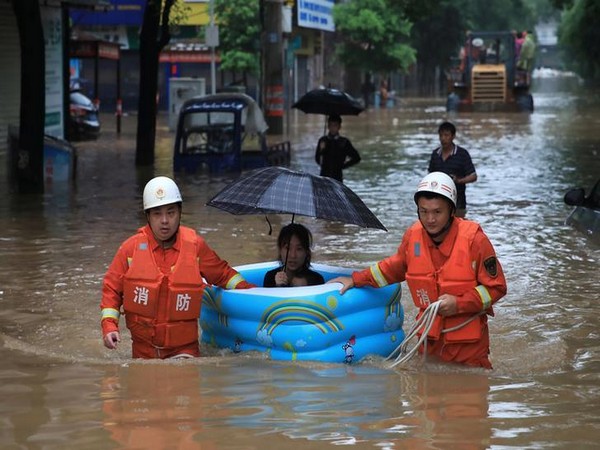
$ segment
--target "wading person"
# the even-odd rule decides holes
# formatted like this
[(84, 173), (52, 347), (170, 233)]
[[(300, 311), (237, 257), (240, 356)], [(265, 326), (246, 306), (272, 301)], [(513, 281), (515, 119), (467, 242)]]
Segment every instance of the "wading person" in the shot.
[[(444, 361), (491, 369), (492, 365), (489, 359), (489, 336), (487, 315), (494, 315), (492, 306), (506, 294), (507, 287), (503, 271), (490, 241), (477, 223), (456, 217), (456, 187), (451, 178), (442, 172), (434, 172), (427, 175), (418, 185), (414, 198), (417, 207), (418, 221), (408, 228), (396, 253), (367, 269), (353, 273), (351, 277), (339, 277), (329, 281), (343, 283), (341, 294), (353, 287), (371, 286), (380, 287), (406, 280), (420, 317), (431, 303), (440, 301), (438, 313), (427, 337), (426, 354), (437, 356)], [(423, 353), (423, 345), (419, 350)]]
[(438, 171), (443, 172), (450, 176), (453, 180), (457, 188), (456, 217), (465, 217), (467, 204), (466, 201), (466, 184), (472, 183), (477, 180), (477, 174), (470, 155), (466, 149), (457, 145), (453, 142), (456, 134), (456, 128), (451, 122), (444, 122), (438, 128), (438, 132), (439, 140), (441, 145), (432, 152), (429, 163), (428, 172), (434, 172)]
[(315, 154), (315, 161), (321, 167), (320, 175), (336, 179), (343, 183), (343, 170), (357, 164), (361, 161), (361, 157), (348, 138), (341, 136), (339, 132), (341, 128), (342, 120), (339, 115), (332, 115), (328, 117), (328, 134), (320, 138), (318, 142)]
[(108, 269), (104, 278), (101, 305), (101, 324), (104, 346), (114, 350), (120, 341), (119, 320), (121, 311), (125, 312), (126, 325), (132, 334), (132, 358), (152, 358), (195, 357), (200, 356), (198, 322), (205, 283), (203, 278), (209, 283), (228, 289), (255, 287), (243, 279), (241, 275), (220, 258), (193, 229), (180, 225), (182, 206), (182, 198), (175, 182), (168, 177), (156, 177), (146, 184), (143, 194), (143, 206), (148, 223), (121, 245)]

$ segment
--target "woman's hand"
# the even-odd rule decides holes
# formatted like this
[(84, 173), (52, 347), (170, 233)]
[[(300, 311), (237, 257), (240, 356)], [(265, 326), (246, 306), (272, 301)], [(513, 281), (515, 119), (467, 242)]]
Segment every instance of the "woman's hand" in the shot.
[(328, 283), (341, 283), (342, 287), (339, 292), (343, 295), (347, 290), (352, 288), (354, 287), (354, 283), (352, 277), (345, 276), (341, 276), (332, 279), (327, 282)]
[(288, 286), (289, 284), (289, 280), (287, 275), (285, 271), (281, 271), (276, 273), (275, 278), (275, 282), (276, 286), (281, 287)]

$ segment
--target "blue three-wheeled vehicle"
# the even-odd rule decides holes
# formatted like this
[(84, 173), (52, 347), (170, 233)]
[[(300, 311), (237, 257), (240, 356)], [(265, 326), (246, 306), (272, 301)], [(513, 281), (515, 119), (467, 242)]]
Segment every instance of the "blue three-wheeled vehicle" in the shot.
[(191, 98), (185, 102), (180, 110), (174, 148), (174, 172), (195, 172), (205, 169), (212, 172), (239, 171), (272, 165), (283, 166), (290, 165), (290, 141), (268, 146), (266, 136), (267, 125), (260, 108), (254, 100), (246, 94), (226, 93)]

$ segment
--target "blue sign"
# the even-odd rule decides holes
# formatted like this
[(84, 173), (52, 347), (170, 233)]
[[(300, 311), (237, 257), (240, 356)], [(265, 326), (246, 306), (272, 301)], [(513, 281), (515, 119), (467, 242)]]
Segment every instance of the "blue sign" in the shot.
[(146, 0), (110, 0), (110, 6), (107, 6), (105, 11), (95, 11), (87, 9), (70, 9), (70, 17), (72, 22), (72, 26), (85, 25), (121, 25), (138, 26), (142, 24), (144, 11)]
[(327, 31), (335, 31), (335, 26), (332, 15), (332, 9), (334, 5), (334, 0), (298, 0), (297, 9), (297, 18), (298, 26), (302, 27)]

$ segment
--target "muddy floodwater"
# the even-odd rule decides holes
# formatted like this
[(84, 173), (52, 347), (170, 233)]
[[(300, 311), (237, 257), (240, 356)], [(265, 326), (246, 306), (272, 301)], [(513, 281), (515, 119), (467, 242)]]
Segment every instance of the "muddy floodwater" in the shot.
[[(564, 223), (571, 209), (563, 203), (563, 194), (571, 187), (591, 188), (600, 175), (600, 92), (587, 90), (574, 78), (536, 78), (534, 114), (487, 113), (446, 115), (443, 99), (400, 99), (394, 108), (369, 110), (356, 117), (344, 117), (342, 129), (362, 155), (363, 162), (345, 172), (345, 180), (388, 228), (387, 232), (309, 218), (296, 218), (314, 232), (314, 262), (362, 268), (395, 252), (405, 229), (416, 219), (413, 191), (426, 170), (430, 151), (438, 145), (437, 125), (446, 118), (456, 123), (456, 142), (470, 151), (480, 179), (467, 187), (468, 218), (480, 222), (494, 245), (507, 276), (508, 294), (495, 306), (496, 316), (490, 320), (493, 371), (480, 371), (414, 359), (404, 366), (391, 369), (377, 356), (353, 365), (271, 361), (260, 355), (203, 348), (204, 357), (191, 361), (131, 361), (127, 332), (118, 350), (112, 352), (102, 347), (99, 324), (102, 276), (121, 242), (143, 224), (141, 190), (152, 175), (172, 175), (171, 152), (174, 134), (167, 129), (168, 117), (160, 117), (155, 172), (134, 169), (135, 116), (124, 117), (122, 135), (116, 136), (114, 115), (104, 114), (102, 139), (80, 144), (76, 183), (73, 187), (55, 185), (41, 197), (12, 194), (7, 183), (5, 156), (0, 167), (0, 449), (321, 449), (344, 445), (362, 449), (598, 449), (600, 429), (600, 245)], [(291, 217), (271, 216), (274, 234), (270, 236), (264, 216), (233, 216), (204, 204), (234, 177), (201, 173), (175, 176), (184, 197), (183, 223), (197, 229), (223, 258), (236, 265), (275, 259), (275, 235)], [(324, 118), (293, 111), (289, 118), (289, 136), (293, 149), (292, 168), (318, 173), (313, 150), (322, 131)], [(404, 286), (403, 302), (409, 328), (416, 311)]]

